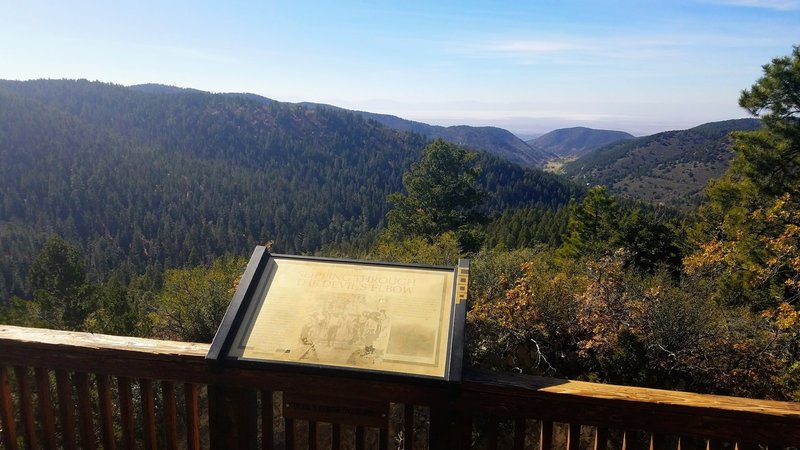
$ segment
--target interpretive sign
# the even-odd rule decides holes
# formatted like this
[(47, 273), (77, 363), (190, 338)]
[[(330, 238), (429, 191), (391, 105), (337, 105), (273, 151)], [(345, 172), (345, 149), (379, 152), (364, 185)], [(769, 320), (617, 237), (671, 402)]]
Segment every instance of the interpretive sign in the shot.
[(460, 379), (464, 324), (469, 276), (469, 261), (461, 260), (458, 267), (403, 265), (270, 254), (259, 246), (254, 254), (210, 349), (207, 359), (228, 363), (285, 365), (300, 368), (359, 371), (456, 381)]

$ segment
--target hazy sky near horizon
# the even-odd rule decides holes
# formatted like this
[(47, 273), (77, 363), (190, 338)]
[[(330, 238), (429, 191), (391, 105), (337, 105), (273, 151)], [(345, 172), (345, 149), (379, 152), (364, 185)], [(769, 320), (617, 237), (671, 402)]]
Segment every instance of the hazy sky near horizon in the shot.
[(740, 91), (750, 86), (761, 74), (761, 66), (774, 57), (790, 54), (792, 45), (800, 44), (800, 0), (639, 0), (602, 2), (586, 0), (470, 1), (416, 1), (388, 2), (340, 0), (336, 2), (210, 1), (84, 1), (56, 2), (0, 0), (0, 79), (83, 78), (120, 84), (161, 83), (216, 92), (251, 92), (281, 101), (310, 101), (393, 115), (439, 125), (467, 124), (501, 126), (519, 134), (538, 133), (568, 126), (620, 129), (640, 135), (748, 115), (736, 105)]

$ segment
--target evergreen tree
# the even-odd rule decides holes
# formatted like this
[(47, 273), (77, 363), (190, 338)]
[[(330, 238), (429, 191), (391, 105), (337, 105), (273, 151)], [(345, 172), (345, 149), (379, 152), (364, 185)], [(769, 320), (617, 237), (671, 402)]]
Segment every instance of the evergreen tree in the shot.
[(652, 273), (661, 268), (668, 268), (673, 274), (677, 274), (681, 256), (678, 235), (671, 226), (656, 218), (654, 214), (644, 212), (638, 208), (625, 208), (619, 205), (614, 196), (609, 195), (605, 186), (591, 188), (581, 202), (573, 202), (570, 208), (567, 237), (557, 253), (560, 257), (574, 259), (585, 257), (595, 259), (610, 255), (619, 250), (624, 250), (626, 266), (632, 266), (639, 270)]
[(483, 220), (478, 208), (485, 193), (477, 184), (479, 170), (473, 163), (476, 155), (457, 146), (439, 139), (426, 146), (420, 161), (412, 165), (411, 169), (403, 175), (403, 184), (407, 194), (394, 193), (389, 196), (389, 201), (395, 206), (387, 215), (389, 224), (388, 232), (394, 238), (422, 237), (431, 244), (442, 234), (449, 231), (455, 232), (462, 248), (469, 250), (477, 249), (480, 243), (476, 236), (474, 227)]
[(709, 201), (700, 209), (698, 225), (692, 233), (699, 250), (684, 261), (689, 273), (707, 276), (717, 282), (717, 296), (726, 302), (748, 304), (757, 309), (785, 302), (794, 303), (800, 295), (800, 216), (800, 46), (795, 46), (791, 55), (774, 59), (763, 67), (765, 74), (749, 89), (742, 92), (738, 103), (752, 114), (761, 118), (765, 127), (759, 131), (734, 133), (736, 156), (726, 175), (708, 187)]
[(156, 335), (162, 338), (183, 340), (195, 342), (211, 342), (220, 324), (247, 262), (244, 258), (227, 256), (214, 261), (210, 267), (196, 267), (189, 269), (175, 269), (166, 271), (163, 289), (157, 294), (155, 312), (151, 317)]
[(563, 257), (577, 258), (583, 256), (601, 256), (614, 250), (619, 245), (620, 237), (620, 210), (614, 197), (609, 195), (605, 186), (598, 186), (589, 190), (581, 202), (573, 202), (570, 206), (570, 215), (568, 225), (568, 237), (559, 249), (558, 254)]
[(56, 235), (47, 241), (42, 250), (31, 265), (30, 276), (34, 294), (34, 301), (38, 304), (42, 322), (51, 327), (74, 330), (84, 329), (85, 321), (94, 308), (94, 289), (87, 280), (86, 265), (83, 257), (78, 249)]

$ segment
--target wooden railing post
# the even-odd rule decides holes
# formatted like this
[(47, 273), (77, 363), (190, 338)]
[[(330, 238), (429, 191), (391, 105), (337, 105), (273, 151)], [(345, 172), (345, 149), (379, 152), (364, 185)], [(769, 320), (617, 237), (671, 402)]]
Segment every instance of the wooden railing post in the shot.
[(157, 450), (158, 446), (156, 425), (155, 398), (155, 394), (152, 380), (146, 379), (139, 379), (142, 414), (142, 427), (145, 450)]
[(5, 366), (0, 365), (0, 426), (2, 430), (2, 441), (8, 450), (17, 450), (16, 424), (9, 380), (7, 371)]
[(539, 450), (552, 450), (553, 446), (553, 422), (549, 421), (541, 421), (540, 424)]
[(36, 433), (36, 425), (34, 417), (33, 405), (31, 389), (28, 375), (28, 371), (26, 367), (21, 367), (17, 366), (14, 370), (17, 380), (19, 396), (20, 410), (23, 427), (25, 447), (28, 450), (33, 450), (38, 449), (38, 443)]
[(239, 388), (216, 386), (208, 386), (209, 404), (209, 422), (211, 446), (212, 450), (239, 449), (246, 450), (250, 449), (257, 450), (257, 399), (256, 392)]
[(120, 423), (122, 431), (122, 442), (124, 450), (136, 450), (136, 429), (135, 414), (131, 384), (131, 380), (126, 377), (121, 377), (117, 378), (119, 399), (120, 409)]
[(414, 404), (406, 403), (403, 407), (403, 436), (402, 434), (403, 443), (402, 450), (413, 450), (414, 446), (414, 433), (415, 419)]
[(93, 414), (91, 388), (88, 374), (83, 372), (76, 372), (73, 377), (78, 399), (79, 427), (82, 449), (87, 450), (94, 450), (97, 448), (96, 435), (93, 420)]
[(39, 413), (42, 429), (44, 448), (48, 450), (56, 450), (58, 447), (56, 439), (54, 412), (54, 407), (50, 390), (50, 376), (47, 370), (42, 368), (36, 368), (35, 373), (37, 388), (37, 396), (39, 407)]
[(164, 426), (166, 445), (167, 450), (178, 450), (179, 446), (178, 440), (177, 421), (177, 403), (175, 387), (174, 383), (167, 381), (161, 382), (162, 393), (162, 397), (164, 420)]
[(514, 422), (514, 431), (513, 446), (514, 450), (524, 450), (525, 446), (526, 432), (526, 420), (523, 418), (516, 418)]
[(60, 421), (62, 437), (62, 444), (66, 450), (76, 450), (75, 420), (75, 414), (72, 395), (73, 393), (72, 383), (68, 372), (61, 370), (56, 370), (56, 382), (60, 416)]
[(567, 424), (566, 435), (566, 446), (567, 450), (578, 450), (580, 445), (580, 424)]
[(115, 450), (116, 446), (116, 439), (114, 427), (114, 418), (112, 394), (110, 377), (106, 375), (99, 375), (96, 377), (99, 401), (100, 403), (100, 413), (103, 442), (103, 450)]
[[(186, 426), (187, 446), (188, 450), (200, 450), (200, 423), (199, 400), (199, 390), (197, 385), (192, 383), (184, 383), (186, 415)], [(271, 450), (271, 446), (267, 447), (265, 445), (265, 450)]]
[(431, 450), (464, 449), (468, 449), (471, 444), (470, 439), (467, 439), (467, 433), (465, 429), (471, 422), (466, 420), (463, 414), (457, 411), (435, 408), (431, 408), (430, 413), (430, 434), (429, 438)]

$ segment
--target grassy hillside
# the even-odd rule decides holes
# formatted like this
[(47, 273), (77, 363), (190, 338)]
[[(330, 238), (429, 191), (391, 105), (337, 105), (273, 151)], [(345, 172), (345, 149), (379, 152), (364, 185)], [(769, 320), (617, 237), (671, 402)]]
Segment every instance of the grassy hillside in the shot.
[(601, 148), (565, 165), (564, 172), (578, 183), (587, 186), (606, 185), (616, 194), (652, 203), (683, 207), (695, 205), (702, 197), (702, 189), (710, 179), (719, 177), (724, 173), (733, 154), (731, 150), (730, 132), (738, 130), (753, 130), (761, 126), (757, 119), (739, 119), (705, 124), (688, 130), (670, 131), (617, 143)]

